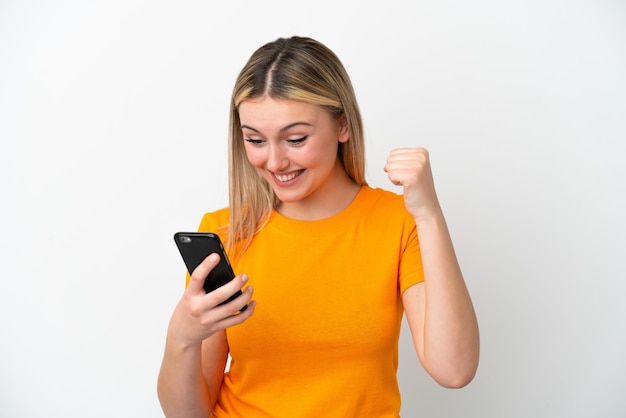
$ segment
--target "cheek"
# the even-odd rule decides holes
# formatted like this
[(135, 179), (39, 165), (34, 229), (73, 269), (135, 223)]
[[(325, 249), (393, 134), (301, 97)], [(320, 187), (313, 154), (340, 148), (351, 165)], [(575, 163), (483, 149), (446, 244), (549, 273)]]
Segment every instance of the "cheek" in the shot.
[(264, 153), (260, 150), (254, 147), (246, 146), (245, 148), (246, 156), (251, 165), (255, 167), (259, 167), (263, 165), (265, 161)]
[(309, 152), (303, 153), (296, 157), (299, 165), (310, 168), (321, 166), (326, 164), (326, 157), (324, 153), (319, 152), (319, 150), (314, 149), (310, 149)]
[(308, 164), (313, 165), (328, 165), (333, 164), (337, 157), (338, 147), (338, 142), (329, 142), (321, 144), (310, 151), (307, 155), (303, 155), (304, 159), (308, 160)]

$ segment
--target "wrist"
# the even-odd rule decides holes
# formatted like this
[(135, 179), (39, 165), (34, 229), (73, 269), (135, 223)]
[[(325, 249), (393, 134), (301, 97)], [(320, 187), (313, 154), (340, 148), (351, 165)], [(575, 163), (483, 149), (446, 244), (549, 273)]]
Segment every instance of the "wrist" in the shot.
[(191, 342), (187, 340), (179, 338), (173, 335), (168, 335), (166, 339), (166, 350), (177, 353), (180, 355), (188, 356), (192, 356), (199, 355), (201, 352), (202, 343)]
[(418, 227), (438, 226), (445, 226), (445, 220), (442, 209), (439, 205), (435, 205), (434, 207), (430, 208), (426, 208), (418, 213), (414, 214), (413, 217), (415, 222)]
[(200, 352), (202, 344), (202, 340), (196, 340), (190, 337), (182, 330), (178, 326), (174, 326), (170, 323), (166, 337), (166, 346), (170, 348), (179, 352), (191, 352), (196, 351)]

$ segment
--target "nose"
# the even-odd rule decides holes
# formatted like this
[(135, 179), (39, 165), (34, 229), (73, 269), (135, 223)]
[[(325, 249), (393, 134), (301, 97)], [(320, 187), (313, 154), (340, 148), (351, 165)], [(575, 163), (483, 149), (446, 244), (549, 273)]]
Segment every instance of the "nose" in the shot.
[(287, 157), (286, 150), (284, 150), (281, 143), (271, 143), (268, 148), (268, 151), (266, 167), (269, 171), (276, 172), (284, 171), (289, 165), (289, 160)]

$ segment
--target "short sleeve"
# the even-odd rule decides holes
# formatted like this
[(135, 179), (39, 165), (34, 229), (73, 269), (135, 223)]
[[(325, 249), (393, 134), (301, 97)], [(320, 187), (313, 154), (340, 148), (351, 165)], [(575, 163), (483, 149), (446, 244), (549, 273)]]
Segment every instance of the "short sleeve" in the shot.
[(223, 239), (222, 232), (228, 225), (229, 221), (229, 212), (228, 208), (224, 208), (217, 211), (204, 214), (199, 226), (198, 232), (211, 232), (220, 235), (220, 238)]
[(404, 241), (404, 252), (403, 250), (399, 269), (399, 285), (401, 294), (410, 287), (424, 281), (424, 275), (420, 248), (417, 230), (412, 219), (410, 224), (407, 222), (408, 225), (404, 228), (407, 232)]

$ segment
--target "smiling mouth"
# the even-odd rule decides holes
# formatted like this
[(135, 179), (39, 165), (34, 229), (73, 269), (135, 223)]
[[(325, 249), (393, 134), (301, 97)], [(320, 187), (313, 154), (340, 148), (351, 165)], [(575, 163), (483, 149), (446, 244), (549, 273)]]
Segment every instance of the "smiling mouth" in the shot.
[(280, 182), (288, 182), (294, 179), (304, 172), (304, 169), (292, 172), (285, 174), (272, 173), (275, 178)]

